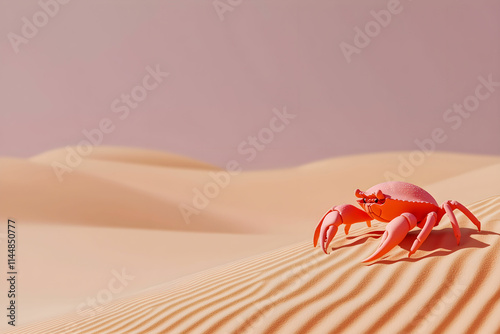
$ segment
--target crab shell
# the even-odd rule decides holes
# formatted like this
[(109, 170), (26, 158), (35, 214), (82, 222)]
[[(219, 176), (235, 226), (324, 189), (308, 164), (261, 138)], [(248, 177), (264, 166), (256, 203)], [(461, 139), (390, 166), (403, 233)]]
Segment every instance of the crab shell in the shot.
[(418, 222), (422, 221), (429, 212), (436, 212), (440, 217), (442, 214), (437, 202), (427, 191), (415, 185), (409, 183), (397, 181), (391, 181), (378, 184), (370, 188), (365, 192), (357, 190), (355, 195), (361, 199), (357, 201), (365, 211), (374, 219), (384, 222), (388, 222), (404, 213), (411, 213), (416, 217)]

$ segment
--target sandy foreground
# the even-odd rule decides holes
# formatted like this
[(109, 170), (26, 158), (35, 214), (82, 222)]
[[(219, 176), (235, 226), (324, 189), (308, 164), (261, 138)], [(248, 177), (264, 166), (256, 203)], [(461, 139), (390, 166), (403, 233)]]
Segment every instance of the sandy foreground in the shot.
[[(7, 271), (6, 225), (8, 217), (16, 220), (18, 244), (17, 327), (13, 330), (3, 315), (0, 330), (9, 333), (395, 333), (500, 333), (500, 258), (500, 157), (435, 152), (416, 165), (407, 164), (411, 152), (382, 153), (340, 157), (288, 169), (242, 172), (231, 175), (216, 166), (171, 154), (138, 149), (99, 147), (59, 181), (51, 165), (55, 161), (65, 162), (65, 150), (54, 150), (29, 159), (0, 158), (0, 256), (3, 272)], [(395, 248), (382, 259), (368, 265), (359, 263), (376, 249), (385, 224), (373, 222), (371, 229), (363, 224), (353, 226), (348, 237), (339, 229), (330, 256), (312, 247), (312, 235), (319, 219), (332, 204), (355, 203), (354, 192), (384, 181), (389, 172), (427, 189), (440, 203), (451, 198), (465, 204), (483, 223), (482, 232), (456, 210), (462, 234), (461, 244), (457, 247), (448, 218), (444, 218), (410, 260), (406, 256), (419, 230), (414, 230)], [(0, 286), (1, 304), (6, 305), (7, 282), (2, 279)]]

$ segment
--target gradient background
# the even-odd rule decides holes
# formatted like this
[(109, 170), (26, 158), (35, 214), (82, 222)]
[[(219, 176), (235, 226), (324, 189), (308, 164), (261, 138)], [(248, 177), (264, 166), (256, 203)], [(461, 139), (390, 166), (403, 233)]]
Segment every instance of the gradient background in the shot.
[(416, 149), (415, 139), (429, 138), (434, 127), (444, 128), (449, 140), (437, 146), (438, 150), (500, 154), (500, 88), (454, 131), (443, 120), (444, 111), (474, 92), (479, 74), (500, 81), (500, 1), (401, 1), (402, 11), (348, 65), (339, 47), (341, 41), (353, 44), (354, 26), (362, 27), (373, 18), (369, 11), (385, 9), (388, 1), (349, 1), (244, 0), (221, 21), (210, 0), (154, 1), (117, 1), (74, 0), (60, 7), (58, 14), (15, 54), (7, 38), (9, 32), (20, 34), (23, 16), (30, 17), (41, 8), (36, 1), (2, 1), (0, 5), (0, 88), (1, 103), (0, 136), (0, 156), (28, 157), (53, 148), (76, 144), (83, 139), (82, 130), (95, 128), (103, 117), (118, 119), (109, 107), (113, 100), (141, 82), (146, 67), (157, 64), (171, 75), (124, 121), (118, 122), (114, 132), (105, 136), (103, 145), (120, 145), (165, 150), (221, 165), (240, 156), (236, 146), (267, 125), (274, 109), (284, 107), (298, 117), (253, 161), (243, 167), (247, 169), (287, 166), (339, 155), (377, 151)]

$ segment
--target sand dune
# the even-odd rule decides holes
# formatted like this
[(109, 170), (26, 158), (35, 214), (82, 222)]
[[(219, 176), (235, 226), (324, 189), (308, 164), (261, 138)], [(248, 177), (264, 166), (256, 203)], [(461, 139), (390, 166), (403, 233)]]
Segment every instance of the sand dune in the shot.
[[(336, 158), (287, 169), (243, 172), (230, 178), (199, 212), (186, 221), (178, 209), (180, 204), (192, 205), (197, 190), (201, 191), (224, 172), (216, 167), (189, 159), (159, 152), (107, 147), (97, 149), (60, 183), (51, 168), (53, 159), (64, 159), (64, 149), (52, 151), (27, 160), (0, 157), (0, 219), (14, 217), (19, 221), (24, 242), (18, 253), (24, 265), (20, 302), (24, 305), (20, 325), (27, 325), (12, 333), (116, 333), (222, 333), (245, 332), (261, 333), (328, 332), (403, 332), (462, 332), (466, 329), (487, 333), (500, 329), (492, 314), (500, 312), (498, 285), (494, 279), (499, 276), (498, 249), (500, 206), (500, 157), (434, 152), (420, 165), (405, 171), (401, 164), (411, 152), (380, 153)], [(335, 250), (329, 257), (312, 247), (312, 234), (318, 219), (333, 204), (354, 203), (353, 191), (357, 188), (365, 189), (384, 180), (388, 172), (404, 174), (405, 180), (423, 186), (440, 202), (453, 198), (467, 205), (483, 222), (483, 232), (477, 233), (472, 224), (459, 215), (462, 228), (462, 244), (457, 248), (449, 224), (445, 219), (410, 260), (405, 257), (418, 231), (413, 232), (383, 260), (366, 266), (359, 262), (373, 252), (384, 227), (380, 224), (353, 227), (348, 238), (340, 232), (333, 244)], [(111, 270), (124, 267), (138, 277), (123, 293), (118, 294), (93, 317), (83, 317), (75, 312), (79, 303), (106, 286)]]
[(137, 297), (125, 299), (110, 304), (95, 317), (84, 319), (72, 316), (57, 319), (18, 330), (11, 333), (265, 333), (407, 333), (411, 332), (432, 333), (492, 333), (500, 331), (500, 324), (498, 320), (500, 287), (498, 283), (500, 268), (497, 255), (500, 250), (500, 197), (493, 197), (469, 206), (483, 222), (483, 232), (477, 232), (462, 215), (459, 219), (463, 234), (461, 246), (456, 245), (449, 225), (443, 222), (431, 235), (421, 249), (410, 260), (406, 256), (416, 235), (414, 231), (383, 260), (368, 266), (358, 263), (374, 249), (383, 226), (379, 224), (376, 229), (360, 228), (348, 238), (339, 235), (333, 244), (334, 252), (328, 257), (318, 249), (313, 249), (310, 242), (299, 243), (261, 256), (228, 265), (187, 278), (181, 282), (146, 292)]
[[(109, 167), (107, 172), (114, 177), (100, 177), (87, 172), (86, 166), (94, 164), (101, 166), (99, 161), (89, 160), (85, 162), (62, 182), (57, 181), (51, 166), (19, 159), (4, 158), (0, 160), (0, 185), (8, 195), (3, 197), (0, 206), (2, 213), (8, 211), (10, 215), (24, 221), (102, 226), (112, 226), (178, 230), (225, 232), (238, 231), (239, 227), (223, 216), (213, 219), (210, 212), (206, 212), (206, 219), (204, 224), (188, 226), (183, 220), (177, 205), (182, 198), (172, 187), (176, 176), (156, 182), (158, 193), (153, 193), (146, 188), (130, 187), (127, 179), (132, 173), (140, 180), (148, 178), (148, 175), (154, 175), (154, 170), (160, 170), (166, 174), (165, 167), (145, 166), (115, 162), (100, 163)], [(126, 165), (131, 172), (130, 174), (119, 174), (119, 165)], [(182, 173), (187, 179), (192, 174), (191, 169), (182, 169)]]

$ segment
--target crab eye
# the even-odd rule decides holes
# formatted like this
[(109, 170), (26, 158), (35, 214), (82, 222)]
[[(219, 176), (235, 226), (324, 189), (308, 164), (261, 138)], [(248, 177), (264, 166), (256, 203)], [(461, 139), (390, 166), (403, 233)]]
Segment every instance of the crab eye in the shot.
[(375, 199), (375, 203), (378, 203), (379, 200), (377, 199)]
[(366, 203), (366, 198), (363, 198), (363, 203)]

